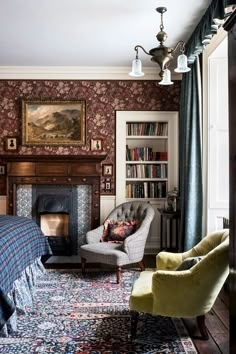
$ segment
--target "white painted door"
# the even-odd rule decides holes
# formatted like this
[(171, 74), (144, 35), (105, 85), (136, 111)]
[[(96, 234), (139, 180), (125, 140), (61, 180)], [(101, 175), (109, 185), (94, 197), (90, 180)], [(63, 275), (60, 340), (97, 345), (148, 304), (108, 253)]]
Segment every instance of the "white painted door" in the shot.
[(208, 80), (209, 84), (209, 106), (208, 145), (209, 158), (208, 161), (208, 206), (207, 231), (210, 232), (222, 228), (223, 224), (223, 216), (228, 218), (229, 208), (229, 162), (228, 119), (228, 70), (227, 47), (227, 37), (216, 49), (211, 55), (208, 62), (209, 66), (209, 76)]

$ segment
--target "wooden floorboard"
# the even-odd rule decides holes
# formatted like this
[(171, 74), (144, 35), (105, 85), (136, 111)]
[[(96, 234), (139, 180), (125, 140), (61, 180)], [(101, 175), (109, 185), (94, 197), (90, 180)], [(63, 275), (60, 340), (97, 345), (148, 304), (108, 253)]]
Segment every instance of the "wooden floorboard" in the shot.
[(209, 340), (204, 340), (200, 339), (200, 334), (195, 319), (183, 319), (186, 327), (190, 335), (199, 354), (230, 354), (229, 345), (229, 318), (228, 295), (223, 290), (218, 297), (212, 309), (206, 316), (206, 325), (208, 330), (209, 336)]

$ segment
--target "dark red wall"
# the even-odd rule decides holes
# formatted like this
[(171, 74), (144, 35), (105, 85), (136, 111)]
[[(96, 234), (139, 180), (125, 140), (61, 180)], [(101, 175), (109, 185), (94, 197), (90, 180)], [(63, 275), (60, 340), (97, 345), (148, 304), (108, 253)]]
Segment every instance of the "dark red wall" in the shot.
[(5, 136), (18, 136), (21, 141), (22, 126), (21, 103), (22, 99), (62, 100), (79, 99), (85, 99), (87, 108), (86, 121), (86, 144), (82, 146), (23, 146), (19, 145), (18, 154), (22, 155), (29, 154), (48, 154), (52, 155), (71, 154), (99, 154), (99, 152), (90, 152), (90, 142), (91, 138), (99, 136), (104, 140), (103, 149), (107, 154), (107, 159), (103, 162), (115, 163), (115, 114), (116, 110), (148, 110), (179, 111), (180, 85), (180, 81), (175, 81), (173, 86), (160, 86), (157, 81), (101, 80), (98, 81), (94, 80), (0, 80), (0, 131), (1, 137), (0, 154), (5, 154), (3, 141)]

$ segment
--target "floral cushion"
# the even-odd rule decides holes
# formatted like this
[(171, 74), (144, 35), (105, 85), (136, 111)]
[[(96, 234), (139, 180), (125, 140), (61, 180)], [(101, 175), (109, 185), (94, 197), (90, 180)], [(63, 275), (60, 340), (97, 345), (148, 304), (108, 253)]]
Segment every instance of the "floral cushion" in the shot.
[(129, 236), (135, 232), (139, 227), (139, 223), (137, 220), (131, 221), (118, 221), (106, 220), (104, 224), (104, 229), (101, 241), (103, 242), (107, 242), (122, 243)]

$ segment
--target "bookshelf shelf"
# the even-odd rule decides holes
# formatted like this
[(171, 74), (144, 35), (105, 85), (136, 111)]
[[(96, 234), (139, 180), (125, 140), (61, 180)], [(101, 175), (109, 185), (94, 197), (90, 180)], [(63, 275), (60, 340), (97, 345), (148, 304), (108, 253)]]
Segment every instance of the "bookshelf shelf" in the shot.
[(168, 179), (166, 178), (126, 178), (126, 181), (168, 181)]
[(168, 164), (168, 161), (146, 161), (140, 160), (136, 161), (126, 160), (126, 162), (124, 163), (129, 164), (152, 164), (150, 165), (155, 164)]
[(152, 140), (156, 140), (158, 139), (163, 140), (168, 139), (168, 136), (147, 136), (144, 135), (140, 136), (126, 136), (127, 141), (128, 140), (130, 139), (131, 140), (139, 138), (138, 139)]

